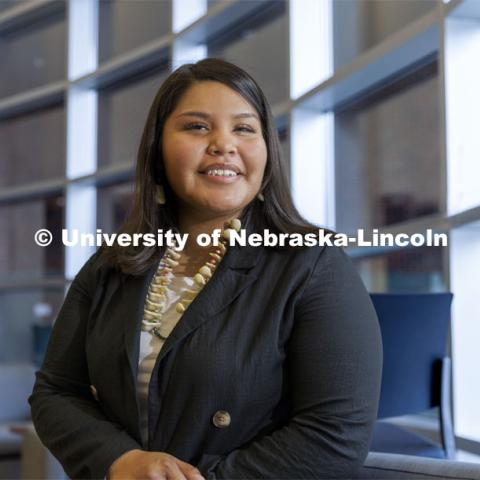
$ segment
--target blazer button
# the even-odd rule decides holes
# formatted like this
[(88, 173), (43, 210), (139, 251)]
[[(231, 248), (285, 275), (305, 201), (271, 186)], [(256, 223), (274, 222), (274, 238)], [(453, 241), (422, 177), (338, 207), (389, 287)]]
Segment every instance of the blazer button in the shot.
[(95, 386), (94, 385), (90, 385), (90, 390), (92, 394), (92, 395), (96, 401), (99, 401), (99, 398), (97, 390)]
[(214, 425), (218, 428), (225, 428), (229, 426), (231, 422), (231, 417), (229, 413), (227, 411), (219, 410), (213, 415), (212, 420)]

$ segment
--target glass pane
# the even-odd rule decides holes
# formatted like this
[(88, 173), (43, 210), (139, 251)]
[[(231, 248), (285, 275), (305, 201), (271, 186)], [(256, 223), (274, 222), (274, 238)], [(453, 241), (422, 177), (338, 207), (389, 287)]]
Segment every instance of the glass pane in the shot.
[(446, 276), (446, 247), (430, 247), (426, 246), (402, 250), (398, 250), (377, 256), (352, 259), (356, 266), (369, 292), (384, 293), (411, 293), (444, 292), (448, 290), (444, 280)]
[(438, 78), (433, 76), (386, 98), (378, 99), (366, 106), (352, 107), (335, 114), (335, 138), (337, 231), (348, 233), (360, 228), (372, 228), (396, 223), (438, 212), (441, 204), (440, 125), (440, 113), (438, 107)]
[(48, 289), (36, 290), (12, 291), (8, 290), (0, 291), (0, 363), (28, 363), (33, 362), (38, 366), (43, 357), (51, 326), (60, 309), (64, 298), (63, 289)]
[(453, 379), (455, 427), (456, 434), (464, 438), (468, 438), (473, 441), (480, 441), (480, 412), (478, 408), (478, 399), (480, 395), (480, 377), (478, 373), (478, 367), (480, 363), (480, 353), (478, 342), (480, 335), (480, 306), (479, 302), (480, 266), (480, 219), (452, 230), (450, 234), (450, 279), (452, 292), (454, 296), (452, 307), (452, 325)]
[(333, 26), (334, 48), (334, 67), (338, 68), (350, 62), (357, 56), (375, 45), (394, 33), (431, 11), (437, 4), (436, 0), (342, 0), (333, 2)]
[(99, 61), (103, 62), (110, 58), (126, 52), (170, 33), (172, 9), (171, 0), (154, 1), (150, 0), (101, 0), (99, 7), (99, 19), (100, 23), (99, 34)]
[(97, 195), (97, 228), (101, 228), (103, 232), (110, 233), (117, 231), (125, 219), (127, 213), (133, 204), (133, 182), (128, 182), (99, 188)]
[(0, 57), (3, 65), (8, 65), (8, 68), (3, 68), (0, 77), (0, 98), (5, 97), (47, 84), (51, 82), (62, 80), (66, 77), (66, 27), (63, 13), (59, 13), (47, 19), (37, 23), (1, 36), (0, 41)]
[(135, 163), (138, 148), (149, 109), (158, 90), (166, 75), (165, 71), (157, 71), (153, 74), (135, 78), (130, 81), (99, 92), (98, 164), (102, 166), (107, 164), (128, 162)]
[(53, 178), (65, 177), (65, 113), (62, 105), (37, 111), (33, 114), (24, 115), (0, 121), (0, 186), (10, 186)]
[[(64, 197), (50, 197), (45, 199), (0, 206), (0, 230), (2, 234), (2, 242), (0, 242), (0, 283), (7, 282), (24, 281), (57, 275), (62, 276), (64, 269), (64, 250), (61, 239), (61, 233), (64, 223)], [(52, 244), (45, 247), (38, 246), (33, 239), (36, 231), (43, 228), (49, 229), (53, 236)]]
[(227, 32), (219, 37), (212, 40), (207, 44), (208, 56), (220, 58), (236, 64), (251, 74), (263, 90), (270, 103), (274, 104), (288, 99), (289, 95), (287, 82), (288, 74), (288, 24), (286, 12), (286, 4), (284, 0), (273, 2), (273, 7), (256, 16), (254, 20), (250, 21), (248, 27), (238, 28)]

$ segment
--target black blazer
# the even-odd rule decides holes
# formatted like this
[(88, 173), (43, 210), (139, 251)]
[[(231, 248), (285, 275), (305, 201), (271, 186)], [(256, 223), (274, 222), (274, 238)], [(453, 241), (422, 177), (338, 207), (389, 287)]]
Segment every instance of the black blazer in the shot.
[(153, 371), (149, 392), (149, 444), (142, 445), (135, 389), (138, 365), (140, 329), (145, 296), (155, 268), (141, 276), (124, 275), (106, 265), (98, 251), (90, 258), (73, 281), (55, 324), (44, 361), (29, 399), (34, 423), (42, 442), (53, 452), (71, 478), (103, 478), (114, 460), (130, 449), (164, 451), (198, 467), (206, 478), (352, 478), (366, 457), (377, 410), (381, 376), (381, 339), (376, 314), (368, 294), (348, 255), (339, 247), (314, 247), (293, 252), (237, 246), (229, 248), (213, 277), (183, 315), (162, 348)]

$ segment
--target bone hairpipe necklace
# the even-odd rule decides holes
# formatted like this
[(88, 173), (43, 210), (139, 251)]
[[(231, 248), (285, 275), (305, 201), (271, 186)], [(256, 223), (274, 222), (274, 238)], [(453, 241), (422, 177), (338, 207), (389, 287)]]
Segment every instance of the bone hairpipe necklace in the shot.
[[(167, 298), (166, 292), (174, 276), (173, 272), (173, 268), (177, 266), (181, 257), (181, 253), (177, 252), (174, 248), (168, 247), (164, 255), (160, 261), (159, 265), (150, 285), (145, 303), (142, 324), (142, 330), (147, 331), (165, 341), (167, 337), (163, 336), (160, 331)], [(211, 258), (197, 272), (194, 277), (195, 285), (195, 289), (186, 289), (175, 307), (178, 313), (183, 314), (190, 304), (201, 291), (212, 276), (215, 270), (225, 254), (227, 247), (226, 245), (232, 229), (238, 232), (241, 227), (241, 223), (239, 219), (235, 218), (230, 221), (222, 232), (221, 239), (218, 248), (213, 252), (208, 253)]]

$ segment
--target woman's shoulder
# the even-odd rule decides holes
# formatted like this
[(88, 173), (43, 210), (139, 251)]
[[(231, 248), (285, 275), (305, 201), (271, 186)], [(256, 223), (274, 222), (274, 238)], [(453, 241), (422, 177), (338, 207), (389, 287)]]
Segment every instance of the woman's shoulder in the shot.
[(266, 248), (265, 250), (267, 257), (276, 258), (283, 262), (285, 261), (307, 266), (315, 267), (319, 264), (342, 262), (346, 261), (351, 262), (350, 256), (346, 252), (343, 246), (324, 244), (316, 244), (311, 246), (306, 246), (295, 248), (290, 248), (276, 249)]
[(266, 261), (264, 265), (267, 270), (273, 269), (277, 274), (293, 278), (301, 277), (305, 279), (309, 278), (313, 276), (335, 275), (335, 272), (348, 271), (353, 272), (355, 268), (350, 257), (345, 251), (343, 247), (332, 245), (315, 245), (301, 248), (276, 250), (268, 248), (264, 249)]
[(103, 254), (105, 252), (101, 246), (96, 252), (92, 254), (79, 270), (75, 277), (74, 281), (78, 281), (86, 283), (90, 286), (95, 285), (99, 280), (103, 276), (108, 272), (111, 272), (115, 270), (106, 260)]

